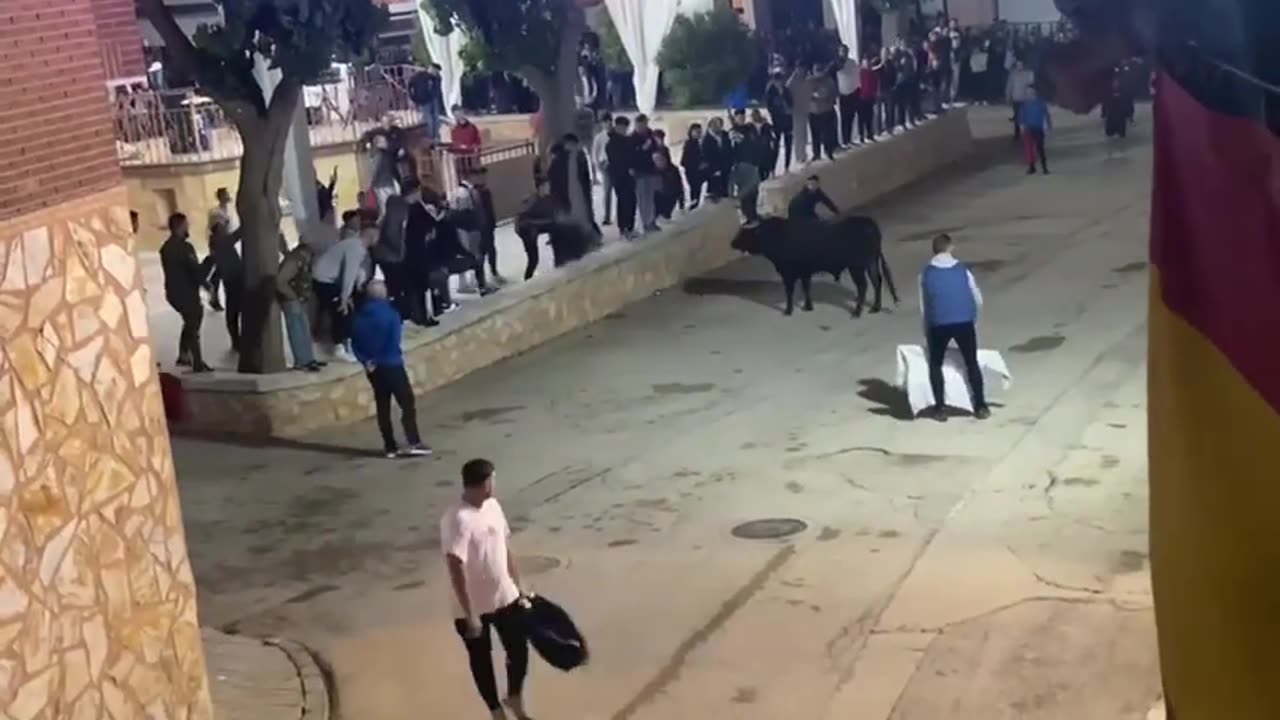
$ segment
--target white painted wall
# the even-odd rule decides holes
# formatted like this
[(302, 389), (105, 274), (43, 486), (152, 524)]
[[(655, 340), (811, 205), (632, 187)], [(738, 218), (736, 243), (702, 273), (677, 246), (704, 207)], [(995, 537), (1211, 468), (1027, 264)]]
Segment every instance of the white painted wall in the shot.
[(998, 10), (1000, 19), (1010, 22), (1051, 22), (1056, 21), (1061, 17), (1052, 0), (998, 0)]

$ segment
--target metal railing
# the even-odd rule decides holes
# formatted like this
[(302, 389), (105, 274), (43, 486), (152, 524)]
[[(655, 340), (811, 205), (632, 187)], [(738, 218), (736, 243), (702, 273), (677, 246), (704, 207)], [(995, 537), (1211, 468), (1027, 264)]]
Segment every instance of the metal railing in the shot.
[[(194, 89), (168, 91), (138, 90), (116, 94), (113, 109), (117, 150), (121, 165), (134, 166), (182, 164), (238, 159), (243, 153), (243, 143), (238, 132), (217, 104)], [(304, 88), (303, 103), (312, 147), (356, 142), (387, 117), (404, 128), (421, 123), (420, 113), (409, 97), (406, 81), (418, 69), (412, 66), (378, 67), (336, 74), (328, 81)]]
[(433, 189), (447, 197), (460, 186), (461, 181), (471, 169), (485, 167), (510, 160), (526, 159), (530, 175), (534, 174), (534, 164), (538, 154), (534, 141), (517, 141), (482, 148), (477, 151), (460, 152), (446, 144), (434, 146), (426, 157), (420, 157), (418, 170), (420, 179), (425, 187)]

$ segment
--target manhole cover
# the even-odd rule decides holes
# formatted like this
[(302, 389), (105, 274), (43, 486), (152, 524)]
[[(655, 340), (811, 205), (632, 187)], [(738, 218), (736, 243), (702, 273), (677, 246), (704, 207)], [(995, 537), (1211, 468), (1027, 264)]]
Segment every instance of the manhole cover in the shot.
[(519, 557), (518, 562), (518, 566), (522, 575), (533, 576), (548, 573), (560, 568), (563, 562), (558, 558), (550, 556), (544, 556), (538, 555), (534, 556)]
[(739, 538), (756, 540), (784, 538), (802, 532), (807, 529), (807, 524), (800, 520), (792, 518), (768, 518), (745, 522), (733, 528), (732, 535)]

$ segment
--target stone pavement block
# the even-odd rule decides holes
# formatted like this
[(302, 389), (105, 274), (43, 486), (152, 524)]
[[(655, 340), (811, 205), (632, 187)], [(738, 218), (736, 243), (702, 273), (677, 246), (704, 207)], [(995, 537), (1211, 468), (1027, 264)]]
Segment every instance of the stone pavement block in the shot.
[(206, 656), (213, 704), (217, 720), (327, 720), (330, 708), (324, 679), (317, 664), (303, 646), (286, 640), (263, 640), (244, 636), (230, 635), (211, 628), (202, 628), (202, 635)]

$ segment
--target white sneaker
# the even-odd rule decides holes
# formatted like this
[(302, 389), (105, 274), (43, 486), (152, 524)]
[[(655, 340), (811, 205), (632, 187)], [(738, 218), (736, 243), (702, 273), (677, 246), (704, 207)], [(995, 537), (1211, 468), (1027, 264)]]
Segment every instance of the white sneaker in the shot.
[(334, 349), (333, 358), (334, 362), (356, 363), (357, 361), (352, 352), (344, 345), (339, 345)]
[(491, 279), (493, 283), (498, 286), (504, 286), (508, 284), (508, 280), (503, 276), (494, 272)]
[(408, 457), (425, 457), (433, 455), (433, 450), (428, 446), (419, 444), (410, 446), (399, 453), (401, 456)]
[(451, 313), (459, 309), (460, 305), (455, 302), (448, 305), (442, 308), (439, 315), (443, 315)]

